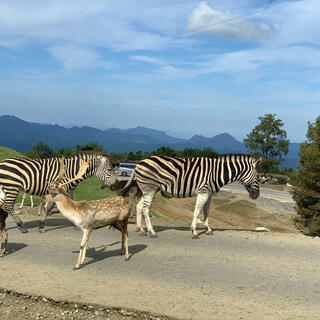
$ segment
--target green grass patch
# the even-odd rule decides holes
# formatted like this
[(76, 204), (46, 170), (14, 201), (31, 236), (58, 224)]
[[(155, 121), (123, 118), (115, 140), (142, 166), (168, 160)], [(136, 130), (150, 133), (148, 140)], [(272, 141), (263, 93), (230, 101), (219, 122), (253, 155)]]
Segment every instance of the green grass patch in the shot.
[(228, 199), (217, 199), (213, 198), (212, 201), (214, 204), (214, 205), (219, 206), (224, 205), (230, 203), (230, 200)]
[(74, 197), (72, 198), (76, 201), (89, 200), (97, 200), (110, 197), (112, 196), (116, 196), (117, 194), (109, 189), (108, 187), (104, 189), (101, 189), (101, 185), (102, 183), (97, 177), (93, 176), (92, 176), (79, 184), (74, 192)]
[(154, 201), (158, 203), (165, 203), (166, 201), (161, 195), (160, 193), (157, 193), (154, 198)]
[(13, 149), (5, 147), (0, 146), (0, 161), (1, 161), (8, 158), (16, 156), (23, 156), (22, 154), (18, 152)]
[(217, 210), (220, 210), (226, 212), (232, 213), (241, 214), (244, 212), (248, 213), (255, 212), (256, 210), (256, 205), (246, 200), (238, 200), (240, 201), (236, 201), (229, 204), (222, 205), (217, 207)]

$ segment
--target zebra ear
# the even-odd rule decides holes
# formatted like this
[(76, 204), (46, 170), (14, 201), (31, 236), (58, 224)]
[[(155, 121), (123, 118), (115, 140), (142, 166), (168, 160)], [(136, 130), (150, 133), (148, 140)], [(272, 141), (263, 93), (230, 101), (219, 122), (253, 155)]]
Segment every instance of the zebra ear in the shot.
[(261, 156), (258, 160), (257, 158), (256, 161), (254, 163), (254, 167), (257, 168), (258, 168), (262, 161), (262, 160)]

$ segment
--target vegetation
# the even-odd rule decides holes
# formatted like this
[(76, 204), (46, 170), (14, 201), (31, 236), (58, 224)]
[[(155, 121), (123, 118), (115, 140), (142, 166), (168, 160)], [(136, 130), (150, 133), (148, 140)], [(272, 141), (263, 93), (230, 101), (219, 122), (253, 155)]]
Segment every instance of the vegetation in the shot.
[(23, 156), (22, 154), (10, 148), (4, 147), (0, 147), (0, 161), (1, 161), (8, 158), (16, 156)]
[(297, 212), (300, 217), (300, 221), (304, 227), (307, 227), (312, 233), (320, 235), (320, 116), (318, 116), (314, 123), (308, 123), (307, 140), (300, 145), (300, 157), (298, 165), (299, 170), (293, 180), (294, 188), (293, 193), (293, 197), (297, 205)]
[(31, 158), (50, 158), (55, 156), (55, 152), (51, 149), (50, 149), (48, 145), (43, 143), (44, 142), (40, 142), (33, 146), (32, 149), (26, 152), (25, 151), (25, 156)]
[(258, 118), (261, 122), (248, 134), (246, 139), (243, 140), (247, 148), (251, 150), (253, 155), (257, 156), (262, 157), (263, 160), (260, 166), (261, 171), (265, 172), (271, 172), (278, 169), (284, 159), (283, 156), (288, 153), (289, 141), (287, 137), (286, 131), (282, 129), (284, 124), (281, 119), (276, 119), (274, 114), (266, 114)]

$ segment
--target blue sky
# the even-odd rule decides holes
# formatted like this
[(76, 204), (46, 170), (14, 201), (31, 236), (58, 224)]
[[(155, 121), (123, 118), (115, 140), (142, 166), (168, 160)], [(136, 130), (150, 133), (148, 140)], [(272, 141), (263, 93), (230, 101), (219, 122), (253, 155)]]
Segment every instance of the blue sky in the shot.
[(226, 131), (241, 141), (258, 122), (258, 117), (268, 113), (276, 113), (278, 118), (283, 120), (290, 140), (295, 143), (304, 140), (308, 121), (313, 121), (320, 113), (320, 21), (320, 4), (319, 0), (287, 1), (247, 0), (202, 1), (184, 0), (125, 0), (117, 1), (57, 0), (53, 1), (23, 0), (1, 0), (0, 5), (0, 114), (12, 114), (28, 121), (67, 125), (87, 125), (103, 129), (112, 127), (125, 128), (135, 127), (139, 125), (166, 131), (177, 136), (190, 137), (196, 133), (210, 137)]

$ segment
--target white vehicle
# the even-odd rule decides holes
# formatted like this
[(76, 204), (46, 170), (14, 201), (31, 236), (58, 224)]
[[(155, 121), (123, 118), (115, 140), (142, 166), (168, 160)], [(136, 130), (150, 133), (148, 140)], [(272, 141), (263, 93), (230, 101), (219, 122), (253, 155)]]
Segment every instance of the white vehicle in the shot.
[(132, 163), (120, 163), (119, 166), (118, 171), (118, 175), (120, 176), (124, 176), (129, 177), (132, 173), (134, 170), (136, 166), (136, 164)]

